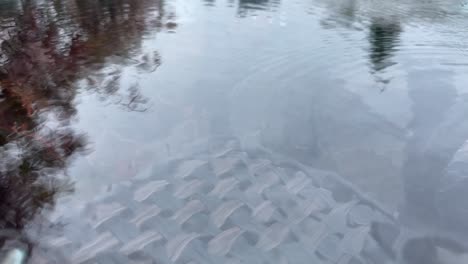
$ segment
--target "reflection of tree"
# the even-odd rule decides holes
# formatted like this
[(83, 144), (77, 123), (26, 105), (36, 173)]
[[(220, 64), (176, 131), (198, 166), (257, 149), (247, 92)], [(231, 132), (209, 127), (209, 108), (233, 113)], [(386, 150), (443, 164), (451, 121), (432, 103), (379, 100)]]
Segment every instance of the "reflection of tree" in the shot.
[(238, 14), (241, 16), (246, 16), (249, 11), (260, 10), (265, 10), (269, 9), (274, 6), (276, 6), (279, 4), (280, 0), (239, 0), (238, 9)]
[[(275, 6), (279, 5), (279, 4), (281, 0), (238, 0), (238, 15), (242, 17), (243, 17), (247, 16), (250, 11), (261, 10), (266, 10), (270, 9)], [(208, 6), (212, 6), (215, 4), (216, 0), (204, 0), (205, 4)], [(229, 0), (230, 5), (235, 5), (236, 0)]]
[(380, 20), (373, 19), (369, 29), (370, 55), (369, 55), (371, 64), (374, 72), (376, 73), (382, 71), (386, 68), (392, 65), (391, 58), (395, 50), (395, 48), (398, 44), (398, 40), (401, 32), (401, 28), (398, 22), (388, 22)]
[(11, 10), (0, 12), (0, 18), (10, 21), (14, 25), (0, 28), (0, 41), (1, 45), (0, 64), (0, 114), (0, 229), (4, 228), (22, 230), (43, 208), (53, 205), (55, 197), (62, 191), (71, 189), (65, 176), (67, 167), (73, 154), (85, 146), (83, 138), (68, 127), (71, 118), (76, 111), (74, 101), (77, 94), (77, 87), (83, 86), (82, 78), (89, 89), (131, 111), (142, 111), (146, 109), (147, 100), (141, 93), (137, 85), (131, 85), (124, 93), (120, 87), (121, 71), (119, 67), (123, 64), (133, 64), (138, 71), (152, 72), (162, 63), (157, 53), (138, 55), (142, 36), (151, 30), (172, 29), (177, 25), (172, 22), (167, 22), (162, 2), (149, 0), (139, 1), (127, 0), (107, 1), (103, 0), (49, 1), (44, 2), (25, 0), (16, 5), (10, 5)]
[[(368, 28), (368, 40), (370, 45), (369, 52), (369, 60), (371, 68), (371, 73), (376, 76), (376, 80), (385, 83), (389, 81), (379, 76), (379, 73), (384, 71), (388, 67), (394, 64), (391, 60), (394, 54), (402, 29), (400, 23), (397, 19), (381, 17), (370, 14), (366, 14), (366, 16), (370, 16), (370, 22)], [(327, 4), (331, 13), (326, 19), (322, 20), (322, 26), (325, 28), (332, 28), (341, 27), (352, 30), (361, 30), (366, 23), (363, 23), (364, 17), (359, 11), (360, 7), (357, 1), (352, 0), (337, 4)]]
[[(27, 108), (22, 105), (19, 99), (6, 93), (4, 101), (0, 101), (0, 230), (10, 230), (10, 233), (0, 233), (0, 248), (4, 246), (5, 241), (13, 239), (28, 242), (24, 238), (20, 238), (22, 230), (44, 209), (54, 205), (57, 195), (73, 190), (72, 186), (65, 176), (66, 168), (70, 162), (70, 158), (78, 151), (82, 150), (85, 145), (84, 138), (62, 125), (55, 129), (47, 129), (39, 113), (29, 114)], [(12, 229), (16, 231), (11, 234)]]
[(208, 6), (214, 6), (215, 2), (215, 0), (204, 0), (205, 4)]

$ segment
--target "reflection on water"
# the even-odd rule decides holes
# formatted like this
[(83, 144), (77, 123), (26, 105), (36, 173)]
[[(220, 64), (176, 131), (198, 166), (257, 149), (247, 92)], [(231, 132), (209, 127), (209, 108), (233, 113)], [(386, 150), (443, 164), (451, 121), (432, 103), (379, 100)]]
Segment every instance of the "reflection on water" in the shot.
[(369, 28), (370, 56), (370, 61), (372, 66), (372, 70), (376, 73), (384, 70), (395, 63), (390, 60), (398, 45), (398, 41), (401, 33), (401, 28), (399, 22), (383, 21), (379, 19), (373, 19)]
[[(400, 217), (409, 223), (437, 225), (441, 222), (463, 230), (464, 207), (453, 200), (465, 200), (464, 188), (454, 186), (462, 182), (466, 163), (458, 161), (464, 152), (459, 150), (468, 138), (466, 72), (468, 63), (465, 25), (468, 17), (466, 7), (456, 0), (419, 2), (400, 0), (396, 2), (345, 0), (322, 1), (232, 0), (174, 1), (174, 11), (162, 0), (119, 0), (17, 1), (9, 0), (0, 2), (0, 159), (0, 228), (22, 230), (37, 218), (43, 208), (52, 208), (57, 198), (74, 189), (67, 175), (74, 157), (86, 150), (89, 159), (78, 156), (74, 180), (94, 192), (118, 182), (130, 182), (150, 170), (153, 163), (162, 162), (187, 152), (182, 143), (192, 143), (206, 136), (232, 136), (241, 139), (244, 148), (259, 145), (311, 166), (336, 172), (392, 209), (401, 208)], [(179, 11), (181, 23), (174, 23)]]
[[(261, 11), (272, 10), (279, 6), (281, 1), (282, 0), (229, 0), (229, 5), (233, 6), (237, 4), (238, 14), (241, 17), (245, 17), (249, 15), (249, 13), (257, 11)], [(208, 6), (214, 6), (216, 2), (216, 0), (204, 0), (205, 4)]]
[(239, 11), (238, 11), (240, 16), (243, 16), (247, 15), (247, 12), (257, 10), (268, 10), (279, 5), (280, 4), (280, 0), (239, 0), (238, 7)]
[[(335, 67), (344, 62), (349, 64), (349, 69), (355, 65), (350, 61), (368, 59), (369, 73), (375, 76), (370, 87), (380, 87), (379, 82), (393, 91), (382, 91), (382, 97), (389, 96), (388, 101), (405, 86), (410, 104), (411, 117), (404, 122), (402, 116), (394, 116), (388, 121), (387, 114), (391, 109), (373, 109), (368, 107), (369, 101), (362, 100), (370, 93), (358, 91), (358, 95), (344, 87), (347, 83), (354, 84), (353, 80), (342, 82), (327, 79), (313, 72), (307, 72), (308, 76), (296, 74), (291, 82), (281, 80), (268, 82), (265, 78), (274, 78), (272, 71), (257, 78), (262, 79), (259, 86), (234, 99), (243, 103), (235, 127), (239, 127), (248, 120), (252, 120), (252, 126), (259, 130), (263, 143), (281, 152), (307, 163), (338, 171), (372, 193), (388, 203), (396, 202), (395, 197), (405, 196), (405, 200), (396, 203), (405, 203), (403, 217), (416, 218), (429, 224), (450, 218), (445, 212), (461, 215), (460, 209), (440, 194), (448, 170), (461, 170), (450, 165), (454, 155), (468, 137), (463, 110), (467, 101), (461, 95), (467, 92), (458, 90), (455, 86), (460, 83), (455, 78), (467, 79), (462, 68), (453, 67), (441, 69), (445, 61), (466, 61), (466, 54), (459, 52), (467, 46), (458, 42), (452, 45), (450, 38), (459, 38), (451, 28), (459, 18), (467, 16), (461, 9), (461, 3), (456, 1), (421, 3), (400, 2), (388, 5), (355, 1), (335, 1), (324, 5), (328, 13), (319, 21), (324, 29), (344, 33), (345, 37), (333, 43), (339, 51), (341, 42), (349, 42), (349, 49), (357, 46), (369, 52), (366, 56), (348, 55), (347, 61), (335, 59)], [(435, 29), (448, 39), (426, 36), (424, 32), (431, 29), (429, 20), (440, 28)], [(263, 108), (265, 114), (252, 117), (250, 113)], [(262, 106), (262, 99), (266, 94), (269, 102)], [(464, 200), (463, 195), (459, 193), (453, 198)], [(400, 108), (397, 101), (390, 108)], [(361, 39), (367, 39), (369, 48), (363, 43)], [(325, 60), (311, 62), (327, 64)], [(306, 67), (312, 63), (300, 61)], [(275, 86), (275, 93), (267, 92)], [(283, 65), (292, 67), (294, 62)], [(337, 71), (337, 78), (344, 73)], [(449, 65), (465, 65), (453, 62)], [(418, 32), (418, 27), (422, 27), (422, 33)], [(422, 40), (417, 33), (425, 36)], [(444, 200), (444, 205), (436, 201)], [(397, 83), (390, 83), (394, 78)]]
[[(73, 186), (67, 175), (67, 169), (73, 156), (86, 148), (86, 137), (69, 126), (76, 113), (75, 99), (81, 87), (99, 95), (102, 99), (118, 105), (129, 111), (145, 111), (148, 107), (148, 99), (141, 93), (137, 83), (121, 86), (121, 67), (131, 65), (139, 72), (154, 72), (162, 62), (158, 53), (142, 54), (139, 50), (143, 36), (147, 33), (175, 27), (175, 23), (167, 21), (162, 1), (86, 1), (52, 1), (48, 2), (24, 1), (2, 1), (0, 15), (2, 22), (1, 32), (0, 85), (0, 229), (12, 229), (20, 231), (38, 216), (43, 208), (49, 208), (54, 205), (56, 198), (67, 192), (73, 191)], [(0, 245), (7, 239), (2, 235)]]
[[(457, 222), (450, 217), (456, 214), (461, 218), (460, 208), (456, 209), (455, 200), (464, 200), (464, 194), (451, 195), (452, 201), (439, 197), (444, 181), (448, 181), (447, 171), (454, 170), (458, 172), (463, 166), (455, 168), (450, 161), (468, 138), (468, 131), (463, 120), (467, 115), (462, 113), (467, 101), (456, 90), (454, 76), (458, 73), (457, 69), (441, 69), (436, 66), (440, 61), (432, 61), (423, 52), (415, 50), (407, 50), (406, 43), (401, 43), (401, 40), (418, 43), (413, 45), (429, 46), (428, 53), (435, 52), (434, 56), (442, 60), (457, 60), (452, 55), (451, 49), (458, 50), (463, 49), (458, 42), (454, 47), (447, 46), (443, 48), (439, 46), (444, 44), (433, 44), (434, 39), (412, 40), (408, 37), (402, 39), (403, 28), (411, 29), (412, 23), (420, 23), (422, 27), (430, 27), (427, 22), (442, 24), (441, 33), (452, 32), (446, 28), (462, 17), (467, 17), (462, 8), (464, 4), (458, 1), (438, 1), (427, 3), (400, 2), (387, 6), (361, 4), (358, 8), (355, 1), (346, 1), (334, 7), (327, 5), (335, 16), (327, 19), (324, 27), (334, 29), (329, 25), (338, 25), (354, 30), (363, 30), (362, 25), (366, 25), (370, 47), (368, 51), (372, 74), (376, 75), (376, 81), (388, 84), (395, 74), (389, 78), (380, 76), (388, 76), (391, 67), (405, 72), (409, 99), (413, 102), (411, 106), (412, 118), (405, 128), (410, 136), (405, 140), (404, 159), (401, 169), (401, 176), (405, 195), (403, 217), (416, 218), (408, 221), (425, 222), (430, 225), (448, 221)], [(400, 63), (395, 57), (403, 51), (419, 59), (417, 66), (399, 65), (407, 58), (399, 56)], [(466, 228), (459, 224), (457, 228), (458, 232)], [(437, 203), (441, 198), (446, 204)], [(451, 216), (442, 212), (452, 211)], [(444, 53), (443, 57), (438, 57), (439, 52)], [(456, 225), (452, 225), (449, 229), (453, 229)], [(448, 38), (457, 36), (452, 34)], [(424, 61), (430, 65), (423, 65)]]

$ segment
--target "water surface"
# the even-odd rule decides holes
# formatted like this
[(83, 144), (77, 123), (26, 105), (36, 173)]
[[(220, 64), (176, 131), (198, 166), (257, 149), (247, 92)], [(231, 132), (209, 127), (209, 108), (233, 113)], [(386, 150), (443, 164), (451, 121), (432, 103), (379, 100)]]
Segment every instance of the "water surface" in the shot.
[(458, 0), (410, 1), (350, 0), (273, 0), (103, 1), (0, 1), (0, 39), (1, 43), (0, 70), (0, 142), (2, 159), (0, 164), (5, 212), (13, 212), (0, 221), (1, 227), (20, 229), (35, 219), (39, 210), (57, 204), (52, 214), (61, 215), (74, 207), (79, 208), (107, 191), (109, 184), (131, 180), (143, 174), (153, 163), (162, 163), (170, 157), (189, 153), (189, 143), (216, 136), (234, 136), (247, 148), (259, 145), (315, 168), (336, 172), (393, 211), (408, 214), (419, 224), (429, 224), (436, 219), (435, 197), (452, 158), (468, 138), (468, 73), (468, 4)]

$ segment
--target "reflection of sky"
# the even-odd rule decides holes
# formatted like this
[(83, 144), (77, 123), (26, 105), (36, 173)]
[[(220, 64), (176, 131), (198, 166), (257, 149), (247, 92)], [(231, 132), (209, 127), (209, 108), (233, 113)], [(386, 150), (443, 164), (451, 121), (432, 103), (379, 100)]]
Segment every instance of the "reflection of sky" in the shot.
[[(123, 83), (139, 82), (143, 94), (149, 98), (151, 107), (147, 113), (126, 112), (114, 105), (108, 105), (85, 93), (80, 96), (78, 128), (88, 132), (97, 149), (89, 157), (89, 161), (102, 159), (110, 163), (130, 162), (138, 156), (138, 146), (121, 157), (113, 155), (119, 144), (125, 149), (126, 143), (105, 142), (110, 132), (116, 137), (159, 147), (151, 154), (157, 159), (167, 152), (165, 144), (169, 142), (170, 148), (177, 149), (177, 144), (213, 133), (227, 133), (248, 134), (259, 130), (268, 131), (264, 136), (274, 142), (293, 140), (290, 144), (299, 155), (319, 155), (316, 162), (336, 167), (346, 174), (376, 174), (383, 170), (388, 172), (387, 177), (397, 177), (403, 162), (404, 141), (412, 132), (404, 130), (414, 117), (412, 109), (414, 103), (408, 92), (419, 82), (408, 84), (408, 76), (419, 68), (432, 69), (447, 68), (453, 76), (452, 85), (460, 90), (466, 82), (466, 68), (461, 63), (468, 61), (460, 53), (458, 37), (447, 39), (444, 24), (429, 28), (424, 20), (418, 27), (411, 22), (401, 22), (400, 41), (391, 47), (391, 61), (395, 63), (382, 71), (383, 78), (391, 79), (383, 91), (370, 72), (368, 30), (362, 25), (362, 31), (340, 27), (329, 29), (320, 22), (327, 17), (327, 9), (317, 4), (282, 2), (275, 12), (256, 10), (255, 14), (239, 18), (236, 9), (221, 0), (209, 7), (198, 1), (178, 1), (173, 4), (179, 26), (174, 34), (160, 34), (155, 38), (149, 37), (141, 44), (146, 52), (158, 51), (162, 58), (162, 66), (154, 73), (140, 74), (127, 69)], [(375, 163), (375, 167), (367, 166), (365, 161), (352, 160), (356, 153)], [(178, 137), (174, 136), (183, 122), (192, 124), (184, 128)], [(318, 147), (328, 150), (310, 151), (302, 149)], [(362, 18), (361, 24), (368, 25), (371, 19)], [(327, 118), (332, 118), (333, 122), (323, 125)], [(332, 160), (331, 165), (320, 158)], [(441, 46), (452, 43), (454, 48)], [(430, 103), (438, 98), (426, 98)], [(362, 141), (363, 133), (369, 142)], [(81, 168), (76, 165), (76, 176)], [(115, 149), (106, 145), (116, 144)], [(320, 114), (309, 116), (311, 112)]]

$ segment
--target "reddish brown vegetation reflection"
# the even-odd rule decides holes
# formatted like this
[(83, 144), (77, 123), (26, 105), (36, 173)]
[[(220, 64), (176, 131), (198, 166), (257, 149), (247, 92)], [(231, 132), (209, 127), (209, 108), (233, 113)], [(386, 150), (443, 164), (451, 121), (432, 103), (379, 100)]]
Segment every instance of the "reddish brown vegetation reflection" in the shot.
[[(77, 94), (79, 85), (97, 93), (105, 100), (109, 100), (131, 111), (145, 111), (148, 100), (142, 95), (137, 84), (131, 85), (124, 92), (120, 85), (121, 67), (131, 65), (135, 66), (139, 71), (153, 72), (161, 63), (160, 57), (157, 53), (141, 54), (140, 46), (144, 35), (162, 30), (175, 30), (176, 23), (169, 21), (174, 15), (165, 15), (164, 4), (157, 0), (116, 0), (112, 1), (96, 0), (44, 1), (40, 4), (32, 0), (24, 0), (17, 4), (12, 2), (9, 6), (10, 10), (1, 10), (0, 15), (0, 41), (1, 45), (0, 62), (0, 229), (22, 230), (43, 209), (53, 205), (58, 193), (74, 190), (66, 178), (66, 169), (72, 156), (83, 149), (86, 144), (83, 136), (75, 132), (69, 127), (70, 119), (76, 112), (74, 101)], [(0, 244), (5, 239), (0, 237)], [(54, 125), (50, 126), (51, 118)]]

